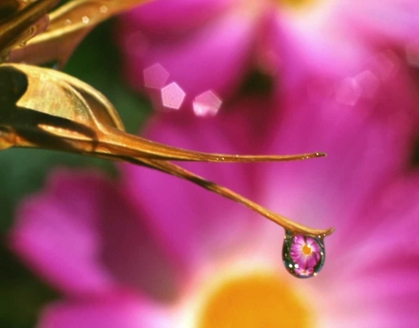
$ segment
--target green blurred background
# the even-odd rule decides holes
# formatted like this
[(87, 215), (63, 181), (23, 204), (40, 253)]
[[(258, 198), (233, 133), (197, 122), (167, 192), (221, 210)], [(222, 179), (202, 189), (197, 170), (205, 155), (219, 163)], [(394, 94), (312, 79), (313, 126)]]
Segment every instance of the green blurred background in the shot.
[[(37, 319), (37, 314), (46, 303), (59, 297), (56, 293), (39, 280), (17, 260), (7, 247), (7, 233), (13, 222), (15, 210), (21, 200), (26, 196), (41, 188), (46, 176), (54, 167), (94, 167), (105, 171), (114, 177), (117, 173), (112, 163), (107, 161), (71, 154), (43, 150), (21, 149), (8, 149), (0, 153), (0, 226), (2, 237), (2, 241), (0, 249), (0, 328), (22, 328), (35, 327)], [(143, 98), (129, 90), (123, 81), (119, 71), (119, 55), (113, 40), (113, 20), (109, 20), (95, 28), (79, 46), (64, 69), (65, 72), (88, 83), (104, 94), (116, 107), (128, 131), (135, 134), (151, 110), (150, 104)]]

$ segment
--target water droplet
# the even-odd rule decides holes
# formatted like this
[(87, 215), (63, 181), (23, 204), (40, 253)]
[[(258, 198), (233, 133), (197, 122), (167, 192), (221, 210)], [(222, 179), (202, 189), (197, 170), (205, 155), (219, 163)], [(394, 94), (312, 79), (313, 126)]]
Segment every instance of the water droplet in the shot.
[(104, 5), (102, 5), (99, 10), (102, 14), (104, 14), (108, 12), (108, 7)]
[(325, 260), (325, 249), (322, 237), (311, 237), (298, 234), (293, 234), (287, 231), (286, 232), (283, 247), (283, 262), (288, 272), (299, 278), (308, 278), (316, 275), (321, 269)]
[(87, 16), (83, 16), (82, 18), (82, 22), (85, 24), (89, 24), (90, 20), (91, 19)]

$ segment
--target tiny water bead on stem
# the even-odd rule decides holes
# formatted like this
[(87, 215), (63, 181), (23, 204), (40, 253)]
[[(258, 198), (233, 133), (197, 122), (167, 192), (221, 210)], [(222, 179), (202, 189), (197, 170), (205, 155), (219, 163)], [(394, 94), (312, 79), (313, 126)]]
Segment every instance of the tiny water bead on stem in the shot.
[(321, 270), (325, 260), (325, 248), (322, 237), (313, 237), (300, 234), (295, 234), (289, 231), (286, 231), (283, 246), (283, 261), (285, 266), (289, 273), (299, 278), (307, 278), (315, 276)]

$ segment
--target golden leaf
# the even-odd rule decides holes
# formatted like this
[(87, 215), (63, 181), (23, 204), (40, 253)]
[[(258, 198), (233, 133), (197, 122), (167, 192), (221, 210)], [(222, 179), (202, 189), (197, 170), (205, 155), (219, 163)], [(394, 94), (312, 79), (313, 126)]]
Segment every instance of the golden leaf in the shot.
[[(108, 18), (143, 2), (145, 0), (74, 0), (65, 4), (49, 14), (45, 19), (49, 18), (49, 24), (47, 29), (30, 39), (23, 47), (15, 48), (10, 55), (9, 61), (14, 62), (24, 62), (30, 64), (39, 64), (55, 61), (58, 67), (62, 67), (68, 59), (76, 47), (89, 31), (99, 23)], [(21, 10), (16, 12), (13, 18), (14, 24), (22, 28), (40, 29), (33, 26), (34, 20), (39, 19), (58, 0), (43, 0), (29, 4)], [(12, 4), (23, 0), (8, 0)], [(28, 31), (29, 36), (26, 40), (34, 35)], [(26, 15), (25, 11), (29, 11)]]

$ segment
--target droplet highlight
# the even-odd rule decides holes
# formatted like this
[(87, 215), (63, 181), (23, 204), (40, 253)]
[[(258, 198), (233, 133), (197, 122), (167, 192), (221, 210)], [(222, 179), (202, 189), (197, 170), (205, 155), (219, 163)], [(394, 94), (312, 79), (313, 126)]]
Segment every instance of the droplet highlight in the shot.
[(309, 278), (317, 275), (322, 268), (325, 260), (325, 247), (322, 238), (305, 236), (300, 234), (293, 234), (289, 232), (286, 232), (283, 245), (283, 262), (287, 271), (297, 278)]
[(91, 19), (87, 16), (83, 16), (82, 19), (81, 19), (84, 24), (89, 24), (90, 20)]

